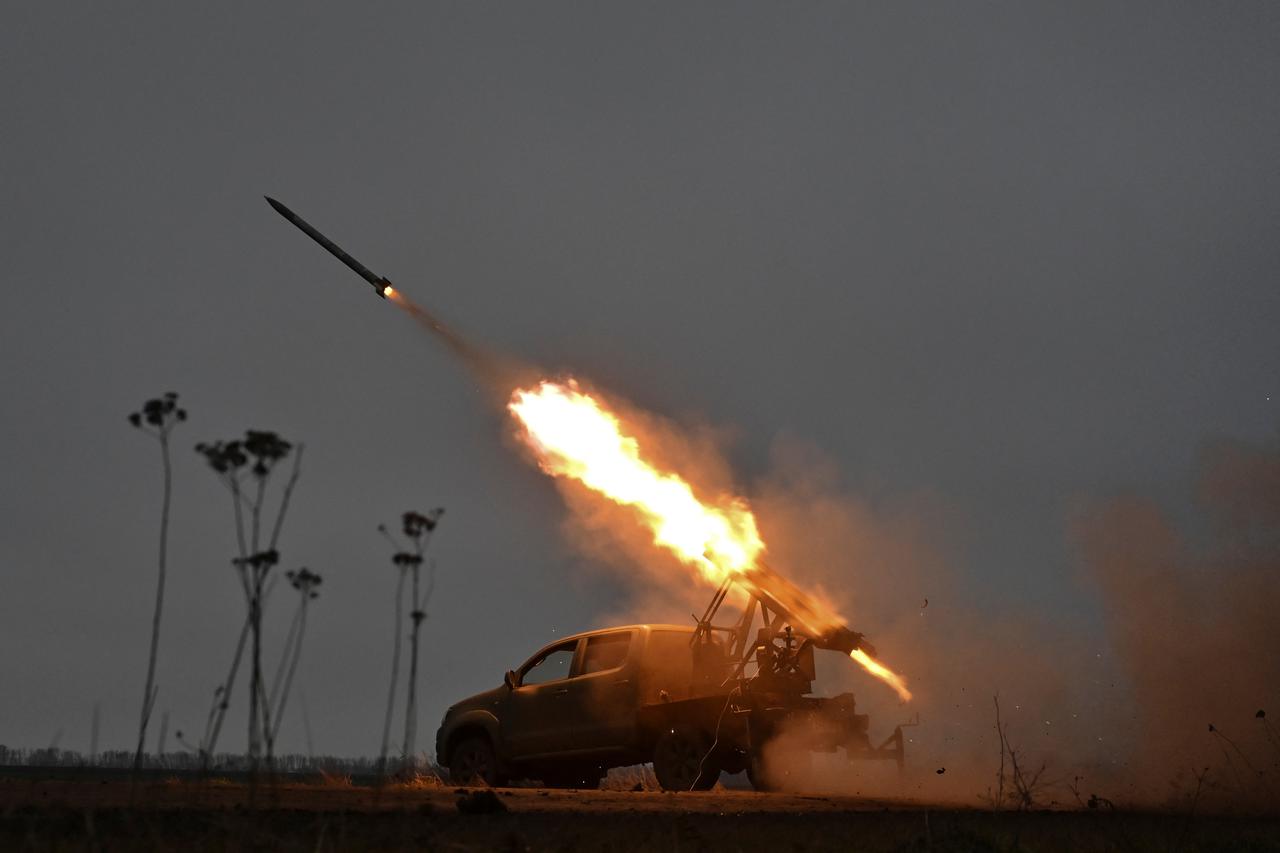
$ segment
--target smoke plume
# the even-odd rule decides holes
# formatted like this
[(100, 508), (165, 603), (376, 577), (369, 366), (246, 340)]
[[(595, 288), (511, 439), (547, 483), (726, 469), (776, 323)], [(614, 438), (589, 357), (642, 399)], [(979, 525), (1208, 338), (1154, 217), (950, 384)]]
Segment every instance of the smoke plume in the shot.
[(482, 346), (464, 337), (429, 311), (414, 302), (399, 290), (388, 289), (386, 297), (412, 318), (426, 331), (443, 344), (463, 365), (482, 388), (489, 404), (495, 408), (503, 407), (513, 388), (536, 381), (540, 373), (536, 367), (494, 350)]

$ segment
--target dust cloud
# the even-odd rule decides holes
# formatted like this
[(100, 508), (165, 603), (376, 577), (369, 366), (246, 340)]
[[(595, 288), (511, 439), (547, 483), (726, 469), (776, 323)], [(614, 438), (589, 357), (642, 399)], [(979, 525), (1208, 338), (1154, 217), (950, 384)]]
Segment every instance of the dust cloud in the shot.
[(1182, 786), (1199, 784), (1191, 778), (1203, 773), (1202, 792), (1213, 801), (1234, 802), (1246, 807), (1280, 806), (1280, 739), (1269, 713), (1280, 717), (1280, 634), (1275, 609), (1280, 603), (1280, 445), (1260, 446), (1220, 440), (1205, 448), (1199, 461), (1197, 515), (1180, 521), (1149, 499), (1133, 496), (1118, 498), (1082, 513), (1074, 528), (1087, 572), (1099, 590), (1108, 632), (1130, 686), (1137, 725), (1129, 751), (1131, 772), (1152, 781), (1182, 778)]

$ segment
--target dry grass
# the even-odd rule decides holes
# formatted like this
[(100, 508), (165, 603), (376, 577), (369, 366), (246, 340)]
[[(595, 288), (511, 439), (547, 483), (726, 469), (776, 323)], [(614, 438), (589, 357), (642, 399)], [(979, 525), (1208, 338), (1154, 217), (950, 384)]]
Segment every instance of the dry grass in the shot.
[(600, 788), (607, 791), (657, 791), (661, 790), (651, 766), (646, 764), (610, 769), (601, 783)]
[(416, 772), (406, 778), (398, 778), (387, 786), (390, 790), (397, 791), (409, 791), (407, 792), (434, 790), (445, 787), (446, 783), (441, 777), (433, 773)]
[(353, 787), (351, 774), (330, 773), (320, 769), (319, 774), (320, 779), (319, 786), (329, 788), (338, 788), (345, 789)]

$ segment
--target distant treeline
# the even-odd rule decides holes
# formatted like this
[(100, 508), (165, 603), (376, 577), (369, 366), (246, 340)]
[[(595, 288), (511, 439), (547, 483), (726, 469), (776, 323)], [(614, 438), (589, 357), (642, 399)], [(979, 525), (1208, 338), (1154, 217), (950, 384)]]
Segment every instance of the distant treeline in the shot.
[[(76, 751), (56, 748), (20, 749), (0, 745), (0, 766), (132, 768), (136, 754), (130, 750), (106, 750), (90, 757)], [(378, 757), (309, 756), (297, 754), (275, 755), (273, 759), (275, 771), (286, 773), (319, 773), (346, 775), (372, 775), (378, 772)], [(166, 769), (178, 771), (200, 771), (202, 767), (201, 755), (194, 752), (178, 751), (161, 754), (143, 753), (141, 767), (151, 769)], [(241, 772), (250, 770), (250, 760), (243, 754), (219, 753), (209, 767), (212, 772)]]

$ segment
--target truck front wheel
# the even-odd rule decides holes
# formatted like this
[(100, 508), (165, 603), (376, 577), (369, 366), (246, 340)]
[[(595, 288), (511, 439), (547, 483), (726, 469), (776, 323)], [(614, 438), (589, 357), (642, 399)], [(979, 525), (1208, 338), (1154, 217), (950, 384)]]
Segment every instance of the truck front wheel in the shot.
[(482, 735), (473, 735), (464, 738), (455, 745), (450, 755), (449, 768), (452, 785), (475, 785), (480, 784), (492, 787), (502, 785), (505, 781), (494, 749), (488, 738)]
[(703, 732), (695, 730), (667, 729), (660, 734), (655, 744), (653, 759), (654, 773), (662, 789), (668, 791), (708, 791), (719, 778), (720, 772), (719, 764), (711, 753), (711, 742)]

